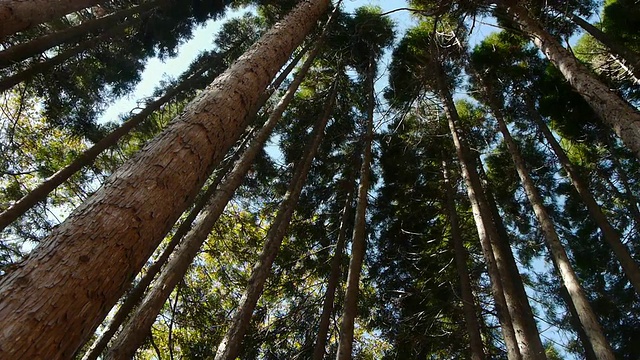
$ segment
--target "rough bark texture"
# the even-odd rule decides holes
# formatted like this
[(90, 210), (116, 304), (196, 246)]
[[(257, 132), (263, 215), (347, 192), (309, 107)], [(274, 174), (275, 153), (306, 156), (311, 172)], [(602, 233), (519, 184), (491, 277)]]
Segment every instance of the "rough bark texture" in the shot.
[(214, 167), (242, 133), (247, 112), (254, 107), (268, 84), (328, 7), (329, 1), (310, 1), (301, 2), (292, 14), (276, 25), (197, 97), (187, 107), (159, 136), (111, 176), (104, 186), (49, 235), (17, 269), (0, 279), (0, 358), (17, 359), (41, 358), (54, 359), (71, 357), (86, 340), (123, 293), (131, 280), (158, 245), (174, 222), (192, 201)]
[(47, 197), (47, 195), (85, 166), (92, 164), (95, 159), (105, 150), (115, 145), (120, 139), (145, 120), (148, 116), (161, 107), (181, 92), (192, 87), (194, 83), (199, 80), (199, 76), (208, 70), (208, 68), (204, 68), (177, 86), (169, 90), (161, 97), (149, 104), (139, 113), (128, 120), (104, 138), (78, 156), (75, 160), (45, 180), (33, 190), (17, 201), (0, 214), (0, 231), (14, 221), (28, 210)]
[(360, 172), (360, 177), (352, 241), (351, 256), (347, 280), (347, 288), (345, 296), (343, 313), (336, 360), (350, 360), (352, 356), (354, 325), (357, 312), (357, 307), (360, 275), (366, 250), (366, 212), (368, 204), (368, 195), (372, 157), (373, 125), (374, 118), (375, 100), (374, 80), (376, 64), (371, 54), (368, 66), (367, 81), (368, 100), (367, 111), (367, 126), (363, 146), (363, 154)]
[[(342, 261), (348, 225), (350, 217), (355, 187), (354, 178), (348, 180), (352, 187), (348, 194), (343, 209), (334, 254), (331, 261), (331, 268), (324, 297), (323, 306), (319, 324), (313, 356), (313, 360), (322, 360), (325, 356), (327, 337), (331, 316), (333, 312), (336, 289), (340, 279)], [(352, 173), (355, 175), (355, 171)]]
[[(497, 104), (492, 103), (491, 107), (508, 150), (514, 162), (518, 174), (528, 199), (532, 206), (539, 223), (553, 261), (561, 277), (571, 300), (576, 309), (580, 321), (598, 358), (604, 360), (616, 360), (612, 349), (605, 337), (600, 324), (582, 288), (556, 231), (552, 220), (545, 207), (543, 200), (530, 176), (520, 152), (507, 127), (506, 123), (497, 109)], [(492, 96), (486, 92), (487, 97)]]
[(640, 158), (640, 113), (611, 90), (584, 66), (578, 62), (576, 58), (534, 20), (529, 14), (526, 9), (519, 5), (509, 6), (508, 1), (497, 1), (498, 5), (503, 7), (520, 25), (524, 31), (532, 36), (533, 41), (551, 62), (557, 67), (567, 80), (587, 102), (604, 122), (609, 125), (636, 157)]
[(604, 239), (612, 249), (614, 253), (620, 262), (625, 273), (638, 294), (640, 294), (640, 268), (631, 255), (628, 248), (623, 244), (619, 233), (610, 223), (588, 188), (587, 184), (579, 174), (545, 123), (533, 109), (531, 109), (533, 119), (560, 162), (581, 199), (585, 204), (590, 214), (600, 229)]
[(159, 5), (160, 1), (148, 1), (140, 5), (116, 12), (107, 16), (87, 21), (75, 26), (49, 34), (42, 36), (27, 42), (14, 45), (0, 52), (0, 68), (4, 68), (24, 60), (42, 53), (49, 49), (64, 43), (77, 42), (85, 36), (115, 25), (121, 20), (125, 18), (151, 9)]
[[(444, 109), (448, 119), (451, 133), (457, 150), (473, 211), (485, 258), (490, 268), (494, 258), (497, 271), (493, 274), (498, 274), (504, 295), (504, 297), (517, 342), (519, 355), (523, 360), (536, 359), (546, 359), (546, 356), (520, 276), (516, 266), (511, 264), (512, 257), (511, 250), (505, 236), (501, 237), (497, 230), (490, 207), (484, 194), (478, 173), (472, 165), (473, 161), (467, 144), (463, 143), (459, 138), (457, 127), (460, 121), (443, 73), (439, 70), (437, 81)], [(508, 344), (509, 356), (518, 357), (513, 349)], [(511, 341), (508, 326), (505, 335), (505, 342)], [(497, 300), (501, 295), (494, 292), (494, 296)], [(483, 244), (487, 237), (491, 243)], [(492, 278), (492, 287), (495, 280)], [(495, 303), (498, 307), (498, 299)]]
[[(262, 149), (285, 110), (289, 104), (308, 70), (318, 50), (310, 54), (309, 58), (290, 85), (288, 90), (272, 112), (267, 121), (251, 142), (248, 148), (217, 190), (214, 188), (205, 209), (197, 218), (194, 225), (186, 228), (187, 232), (184, 240), (160, 275), (157, 281), (158, 285), (151, 290), (115, 340), (105, 359), (128, 359), (132, 357), (137, 349), (146, 339), (157, 316), (176, 285), (181, 281), (193, 260), (215, 225), (218, 219), (242, 182), (257, 156)], [(299, 58), (292, 62), (276, 81), (281, 83), (293, 68)], [(268, 98), (265, 93), (262, 103), (266, 102)], [(275, 84), (271, 88), (277, 88)]]
[(467, 265), (468, 254), (464, 246), (456, 209), (454, 192), (451, 183), (447, 162), (443, 161), (442, 168), (446, 199), (446, 206), (448, 219), (450, 224), (451, 238), (454, 248), (456, 267), (459, 277), (466, 328), (469, 336), (470, 356), (471, 360), (481, 360), (485, 359), (484, 349), (480, 329), (480, 325), (477, 317), (475, 301), (471, 285), (471, 281), (468, 270)]
[(6, 36), (33, 27), (41, 23), (56, 19), (72, 12), (84, 9), (102, 2), (102, 0), (0, 0), (0, 41)]
[(240, 302), (241, 304), (233, 318), (231, 325), (217, 349), (215, 360), (235, 360), (240, 352), (242, 342), (256, 305), (262, 293), (266, 280), (270, 274), (272, 265), (279, 251), (280, 246), (287, 230), (292, 216), (313, 161), (324, 136), (324, 130), (332, 114), (337, 94), (337, 83), (334, 83), (325, 111), (315, 124), (311, 140), (300, 163), (296, 167), (287, 191), (274, 220), (267, 233), (264, 245), (257, 264), (253, 268), (246, 290)]

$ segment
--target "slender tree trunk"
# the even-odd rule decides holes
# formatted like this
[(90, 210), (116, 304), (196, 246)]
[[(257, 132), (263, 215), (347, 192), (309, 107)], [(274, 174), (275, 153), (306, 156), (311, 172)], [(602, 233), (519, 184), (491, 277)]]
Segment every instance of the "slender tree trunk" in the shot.
[(360, 179), (352, 239), (351, 258), (349, 267), (343, 313), (336, 360), (350, 360), (352, 356), (354, 325), (357, 314), (357, 309), (360, 275), (366, 250), (366, 212), (368, 204), (368, 192), (370, 184), (370, 173), (372, 158), (373, 127), (375, 103), (375, 95), (374, 82), (376, 65), (373, 54), (370, 54), (366, 81), (367, 85), (368, 96), (366, 132), (364, 138), (362, 163), (360, 170)]
[(552, 220), (545, 207), (544, 202), (526, 168), (525, 163), (516, 145), (494, 100), (490, 99), (491, 95), (490, 90), (485, 90), (485, 95), (489, 100), (492, 111), (514, 163), (528, 199), (532, 206), (547, 244), (550, 254), (568, 292), (571, 300), (577, 311), (580, 320), (588, 336), (592, 346), (599, 359), (606, 360), (616, 360), (612, 349), (605, 337), (601, 326), (582, 288), (556, 231)]
[(327, 0), (307, 0), (301, 2), (289, 16), (267, 33), (204, 91), (198, 95), (168, 127), (139, 153), (117, 170), (103, 187), (77, 209), (36, 248), (28, 259), (0, 280), (0, 344), (0, 358), (20, 359), (39, 358), (56, 359), (71, 357), (91, 334), (126, 289), (133, 275), (137, 273), (179, 216), (191, 203), (212, 170), (243, 131), (248, 110), (254, 108), (271, 80), (330, 5)]
[(576, 58), (530, 16), (526, 9), (512, 0), (500, 0), (495, 2), (517, 21), (525, 32), (531, 35), (533, 41), (546, 56), (561, 72), (568, 81), (582, 96), (604, 122), (609, 125), (636, 157), (640, 158), (640, 113), (611, 90), (584, 66), (578, 62)]
[[(460, 121), (443, 73), (440, 68), (437, 77), (439, 90), (445, 112), (447, 116), (451, 133), (457, 150), (473, 209), (485, 259), (490, 267), (490, 274), (497, 275), (501, 282), (506, 304), (517, 342), (519, 354), (523, 360), (536, 359), (547, 359), (533, 316), (517, 267), (510, 262), (512, 256), (510, 248), (505, 238), (501, 238), (493, 221), (491, 221), (492, 213), (483, 192), (478, 173), (472, 165), (473, 161), (467, 144), (463, 143), (459, 138), (457, 127)], [(510, 358), (519, 358), (515, 351), (511, 349), (510, 328), (503, 325), (503, 333)], [(494, 292), (499, 313), (500, 294)], [(494, 257), (497, 270), (491, 270)], [(497, 278), (492, 278), (492, 283), (497, 282)]]
[[(0, 69), (13, 65), (31, 57), (41, 54), (47, 50), (59, 45), (78, 41), (88, 34), (91, 34), (114, 26), (120, 21), (128, 17), (143, 13), (160, 5), (164, 0), (154, 0), (145, 2), (140, 5), (119, 11), (100, 18), (93, 19), (72, 27), (39, 37), (30, 41), (12, 46), (0, 52)], [(98, 44), (94, 42), (94, 45)]]
[(331, 268), (329, 277), (327, 281), (323, 304), (313, 356), (313, 360), (323, 360), (326, 349), (327, 336), (329, 328), (331, 316), (334, 308), (335, 294), (340, 278), (341, 270), (341, 265), (343, 257), (345, 241), (352, 207), (353, 197), (355, 190), (355, 180), (353, 175), (349, 182), (352, 186), (348, 193), (342, 213), (334, 254), (331, 261)]
[(531, 115), (536, 124), (553, 150), (563, 168), (567, 173), (570, 180), (580, 197), (585, 204), (590, 214), (600, 229), (605, 240), (612, 249), (614, 253), (620, 262), (625, 273), (638, 294), (640, 294), (640, 268), (631, 255), (628, 249), (622, 242), (619, 232), (612, 226), (589, 190), (587, 185), (577, 171), (547, 126), (533, 107), (528, 99)]
[(102, 2), (102, 0), (0, 0), (0, 40), (7, 36), (33, 27), (41, 23), (54, 20), (72, 12), (84, 9)]
[(566, 14), (566, 16), (572, 21), (583, 29), (598, 41), (607, 47), (615, 55), (623, 59), (630, 67), (629, 71), (636, 79), (640, 79), (640, 55), (628, 48), (622, 45), (610, 37), (601, 30), (584, 19), (572, 13)]
[(250, 322), (255, 307), (261, 295), (266, 281), (271, 272), (271, 268), (286, 232), (307, 176), (324, 135), (324, 130), (331, 116), (336, 99), (338, 86), (336, 80), (333, 84), (325, 110), (314, 127), (311, 140), (307, 147), (304, 157), (295, 169), (285, 197), (281, 203), (275, 218), (267, 233), (265, 243), (258, 262), (254, 267), (246, 290), (241, 300), (241, 304), (233, 318), (231, 325), (217, 350), (215, 360), (233, 360), (237, 358), (240, 352), (242, 341)]
[[(146, 339), (157, 316), (176, 285), (182, 280), (189, 266), (212, 230), (218, 219), (242, 182), (282, 115), (290, 103), (318, 52), (319, 45), (311, 54), (290, 85), (288, 90), (270, 115), (267, 121), (251, 142), (249, 146), (231, 172), (224, 178), (224, 182), (217, 188), (211, 188), (205, 196), (208, 200), (205, 210), (199, 214), (193, 227), (189, 224), (183, 229), (186, 234), (184, 240), (164, 269), (156, 282), (158, 286), (154, 287), (145, 297), (142, 303), (124, 326), (107, 355), (104, 359), (128, 359), (132, 357), (137, 349)], [(297, 61), (294, 60), (279, 78), (280, 83), (284, 80)], [(263, 103), (268, 100), (268, 96), (264, 96)]]
[(58, 53), (53, 57), (33, 64), (27, 68), (13, 75), (0, 79), (0, 92), (6, 91), (16, 85), (30, 80), (37, 75), (51, 70), (56, 66), (62, 64), (69, 59), (83, 52), (93, 48), (100, 43), (108, 40), (117, 36), (121, 36), (125, 30), (153, 13), (152, 9), (137, 17), (131, 18), (109, 29), (98, 36), (84, 41), (80, 43), (76, 46)]
[(471, 285), (471, 281), (467, 266), (468, 255), (464, 246), (456, 209), (453, 187), (452, 188), (447, 162), (443, 159), (442, 169), (446, 198), (446, 203), (447, 213), (450, 225), (451, 237), (454, 248), (456, 267), (459, 277), (466, 326), (470, 341), (470, 355), (471, 360), (481, 360), (485, 359), (484, 348), (480, 331), (480, 327), (476, 312), (475, 301)]
[(98, 156), (105, 150), (115, 145), (124, 136), (141, 123), (151, 114), (160, 108), (176, 96), (181, 93), (192, 88), (200, 79), (203, 74), (211, 68), (203, 68), (181, 83), (177, 86), (169, 90), (161, 97), (147, 105), (142, 111), (132, 117), (104, 138), (85, 151), (69, 164), (52, 175), (30, 192), (14, 203), (0, 214), (0, 231), (5, 228), (28, 210), (44, 199), (55, 189), (84, 167), (93, 163)]
[(573, 328), (577, 334), (584, 351), (585, 360), (599, 360), (594, 351), (590, 341), (587, 335), (583, 326), (580, 321), (578, 312), (570, 298), (570, 296), (565, 286), (561, 284), (560, 291), (560, 295), (563, 299), (566, 304), (568, 309), (570, 313), (570, 321)]

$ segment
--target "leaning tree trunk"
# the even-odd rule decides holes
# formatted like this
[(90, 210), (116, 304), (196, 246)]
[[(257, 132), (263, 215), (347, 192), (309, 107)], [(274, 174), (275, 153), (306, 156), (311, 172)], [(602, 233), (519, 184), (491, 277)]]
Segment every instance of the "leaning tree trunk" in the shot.
[(368, 204), (368, 193), (370, 182), (370, 173), (372, 158), (373, 127), (375, 104), (375, 91), (374, 87), (375, 69), (376, 64), (371, 53), (369, 61), (366, 81), (368, 94), (366, 133), (364, 137), (362, 162), (360, 170), (360, 183), (358, 189), (358, 193), (352, 240), (351, 257), (347, 280), (347, 288), (345, 296), (343, 313), (336, 360), (350, 360), (352, 356), (354, 324), (357, 313), (357, 307), (360, 275), (366, 249), (366, 212)]
[[(146, 339), (157, 316), (176, 285), (182, 280), (194, 258), (212, 230), (220, 216), (247, 174), (258, 155), (293, 98), (299, 86), (306, 75), (311, 64), (318, 51), (318, 45), (302, 67), (290, 85), (287, 91), (270, 115), (267, 121), (256, 135), (231, 172), (225, 177), (223, 182), (218, 189), (212, 188), (205, 210), (197, 217), (195, 225), (187, 224), (185, 229), (187, 233), (184, 240), (164, 269), (156, 282), (159, 286), (154, 287), (145, 297), (141, 304), (125, 325), (111, 347), (105, 359), (128, 359), (132, 357), (137, 349)], [(280, 83), (284, 80), (297, 61), (295, 59), (279, 78)], [(268, 100), (268, 96), (264, 96), (263, 103)]]
[(270, 81), (328, 8), (330, 2), (325, 0), (308, 0), (300, 3), (291, 14), (267, 33), (204, 91), (155, 139), (111, 176), (105, 185), (77, 209), (36, 248), (28, 259), (0, 280), (0, 344), (0, 358), (24, 359), (33, 358), (70, 358), (87, 339), (124, 292), (130, 281), (162, 240), (174, 222), (193, 200), (212, 170), (243, 131), (248, 110), (254, 108)]
[(6, 36), (31, 28), (41, 23), (54, 20), (72, 12), (84, 9), (102, 2), (102, 0), (0, 0), (0, 41)]
[(193, 85), (198, 83), (202, 74), (211, 69), (207, 67), (199, 70), (190, 77), (175, 87), (170, 89), (161, 97), (147, 105), (142, 111), (132, 117), (104, 138), (78, 156), (75, 160), (46, 179), (34, 189), (17, 201), (4, 211), (0, 213), (0, 231), (5, 228), (28, 210), (44, 199), (54, 190), (81, 169), (93, 163), (100, 154), (107, 149), (117, 144), (120, 139), (141, 123), (150, 115), (179, 94), (193, 88)]
[(584, 354), (584, 360), (600, 360), (596, 356), (590, 341), (586, 333), (584, 328), (579, 320), (579, 315), (577, 311), (570, 298), (570, 296), (566, 288), (561, 284), (559, 291), (561, 297), (567, 305), (570, 315), (570, 323), (573, 329), (576, 333), (579, 340), (583, 348)]
[[(140, 5), (116, 12), (107, 16), (86, 21), (78, 25), (49, 34), (47, 34), (26, 42), (14, 45), (4, 50), (0, 51), (0, 69), (7, 67), (24, 60), (42, 53), (56, 46), (78, 41), (86, 35), (100, 31), (116, 25), (122, 20), (128, 17), (142, 13), (159, 6), (163, 2), (168, 0), (154, 0), (145, 2)], [(99, 44), (96, 41), (94, 45)]]
[[(331, 317), (334, 307), (336, 289), (340, 279), (342, 262), (347, 231), (352, 207), (353, 197), (355, 190), (355, 180), (354, 176), (350, 176), (349, 183), (351, 188), (348, 193), (342, 212), (334, 254), (331, 260), (331, 267), (329, 277), (327, 281), (322, 310), (312, 360), (322, 360), (325, 355), (327, 338)], [(355, 171), (351, 174), (355, 175)]]
[(464, 246), (455, 203), (453, 187), (452, 186), (447, 161), (443, 160), (442, 164), (443, 182), (445, 189), (447, 216), (450, 224), (451, 238), (454, 248), (456, 267), (459, 277), (466, 328), (469, 336), (470, 356), (471, 360), (481, 360), (485, 359), (484, 347), (482, 341), (479, 322), (477, 316), (475, 302), (471, 285), (471, 281), (468, 270), (467, 265), (468, 254)]
[[(438, 88), (450, 129), (458, 155), (472, 206), (485, 258), (490, 268), (490, 274), (497, 277), (492, 278), (492, 285), (499, 280), (502, 285), (506, 305), (517, 341), (519, 357), (512, 348), (508, 356), (525, 360), (534, 359), (547, 359), (533, 316), (517, 267), (511, 263), (511, 251), (505, 237), (501, 238), (492, 219), (492, 213), (484, 194), (478, 173), (472, 165), (473, 161), (468, 146), (460, 140), (457, 128), (460, 121), (442, 69), (439, 69), (437, 75)], [(497, 307), (499, 304), (501, 295), (494, 291)], [(506, 328), (505, 341), (512, 341), (507, 338), (510, 334), (508, 325)], [(495, 264), (498, 270), (491, 270)]]
[(588, 188), (586, 183), (579, 174), (547, 126), (537, 113), (528, 99), (529, 106), (532, 118), (552, 149), (580, 197), (586, 206), (590, 214), (600, 229), (605, 240), (612, 249), (617, 258), (620, 262), (625, 273), (638, 294), (640, 294), (640, 268), (631, 255), (628, 248), (622, 243), (620, 234), (610, 223)]
[(296, 166), (290, 183), (284, 198), (272, 223), (267, 233), (264, 245), (257, 264), (253, 268), (246, 290), (242, 298), (238, 309), (225, 336), (218, 347), (215, 358), (217, 360), (233, 360), (237, 358), (241, 348), (242, 341), (250, 322), (255, 307), (261, 295), (266, 281), (271, 272), (271, 268), (283, 240), (313, 161), (323, 138), (326, 126), (332, 114), (337, 95), (338, 86), (336, 79), (332, 85), (331, 92), (323, 114), (316, 123), (304, 156), (300, 163)]
[(616, 360), (612, 349), (605, 337), (601, 326), (582, 288), (556, 231), (553, 222), (535, 185), (526, 167), (525, 163), (517, 146), (509, 131), (496, 103), (493, 99), (489, 89), (485, 89), (485, 96), (489, 98), (490, 106), (514, 163), (527, 197), (539, 222), (551, 256), (567, 290), (571, 300), (576, 309), (581, 323), (598, 358), (604, 360)]
[(636, 157), (640, 158), (640, 113), (616, 94), (606, 85), (598, 79), (550, 34), (540, 26), (538, 22), (530, 16), (526, 9), (512, 0), (501, 0), (496, 2), (501, 7), (519, 23), (523, 30), (531, 36), (535, 44), (560, 71), (568, 81), (587, 102), (604, 122), (609, 125)]

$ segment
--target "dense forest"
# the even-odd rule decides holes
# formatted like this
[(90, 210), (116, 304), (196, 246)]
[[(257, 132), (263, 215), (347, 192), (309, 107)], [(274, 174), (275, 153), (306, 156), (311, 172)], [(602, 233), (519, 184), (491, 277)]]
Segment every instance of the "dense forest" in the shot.
[[(0, 0), (0, 359), (381, 359), (640, 360), (640, 5), (637, 0), (493, 1), (409, 0), (388, 11), (364, 2), (352, 11), (340, 0), (227, 1), (217, 0)], [(198, 29), (214, 22), (220, 24), (209, 49), (203, 51), (176, 77), (157, 75), (155, 92), (106, 122), (103, 115), (119, 98), (132, 97), (150, 60), (175, 58)], [(401, 26), (393, 18), (401, 12), (408, 23)]]

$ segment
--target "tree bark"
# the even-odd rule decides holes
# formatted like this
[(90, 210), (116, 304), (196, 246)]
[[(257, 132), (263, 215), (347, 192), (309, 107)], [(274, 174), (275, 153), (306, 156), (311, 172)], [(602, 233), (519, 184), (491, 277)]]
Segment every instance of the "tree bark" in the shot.
[(183, 91), (190, 89), (209, 68), (203, 68), (175, 87), (169, 90), (161, 97), (147, 105), (142, 111), (132, 117), (104, 138), (85, 151), (69, 164), (45, 180), (34, 189), (13, 204), (0, 214), (0, 231), (5, 228), (28, 210), (44, 199), (55, 189), (84, 167), (93, 163), (98, 156), (105, 150), (117, 144), (120, 139), (141, 123), (150, 115)]
[(0, 52), (0, 69), (5, 68), (19, 62), (42, 53), (49, 49), (59, 45), (78, 41), (88, 34), (92, 34), (116, 25), (119, 21), (131, 16), (142, 13), (159, 6), (160, 2), (167, 0), (155, 0), (145, 2), (140, 5), (119, 11), (100, 18), (93, 19), (72, 27), (39, 37), (30, 41), (12, 46)]
[(525, 8), (520, 5), (511, 5), (512, 1), (502, 0), (495, 2), (501, 7), (518, 23), (526, 33), (530, 34), (535, 44), (560, 71), (568, 81), (587, 102), (604, 122), (611, 127), (618, 136), (633, 153), (636, 157), (640, 158), (640, 113), (611, 90), (599, 80), (566, 49), (531, 17)]
[(638, 294), (640, 294), (640, 268), (631, 255), (628, 248), (622, 243), (620, 234), (610, 223), (593, 196), (589, 190), (588, 186), (567, 156), (547, 126), (533, 107), (529, 99), (528, 101), (532, 118), (552, 149), (580, 197), (586, 206), (591, 216), (594, 220), (601, 231), (604, 239), (611, 248), (618, 259), (627, 277)]
[(555, 266), (560, 274), (564, 285), (568, 292), (571, 300), (576, 309), (580, 321), (598, 358), (604, 360), (616, 360), (612, 349), (605, 337), (601, 326), (582, 288), (556, 231), (552, 220), (545, 207), (544, 202), (526, 168), (525, 163), (511, 135), (495, 101), (491, 97), (490, 90), (484, 88), (485, 95), (490, 103), (490, 107), (497, 122), (508, 150), (514, 162), (518, 174), (528, 199), (533, 208), (534, 212), (539, 223)]
[(69, 358), (89, 336), (124, 292), (128, 284), (167, 233), (170, 227), (192, 201), (212, 170), (241, 134), (246, 125), (243, 121), (271, 80), (326, 10), (331, 2), (324, 0), (307, 0), (302, 2), (283, 21), (276, 25), (204, 91), (198, 95), (166, 129), (140, 152), (115, 172), (101, 189), (78, 208), (37, 247), (28, 259), (0, 280), (0, 328), (1, 358)]
[(233, 360), (237, 358), (240, 352), (242, 341), (247, 329), (256, 305), (262, 293), (266, 280), (270, 274), (272, 265), (279, 251), (280, 246), (287, 230), (292, 216), (313, 161), (324, 136), (324, 130), (331, 116), (336, 99), (338, 86), (336, 80), (333, 84), (325, 110), (314, 126), (311, 141), (308, 145), (303, 158), (295, 168), (291, 182), (274, 220), (267, 233), (265, 242), (257, 264), (254, 267), (245, 292), (241, 300), (241, 304), (233, 318), (231, 325), (217, 350), (215, 360)]
[(360, 179), (352, 239), (351, 258), (349, 266), (344, 306), (336, 360), (350, 360), (352, 356), (354, 325), (357, 314), (357, 307), (360, 275), (366, 250), (366, 212), (368, 205), (368, 192), (370, 184), (370, 176), (372, 156), (373, 127), (375, 103), (375, 91), (374, 87), (376, 62), (372, 53), (369, 60), (366, 80), (368, 95), (366, 132), (363, 141), (363, 154), (360, 172)]
[[(249, 146), (231, 172), (225, 177), (223, 182), (218, 189), (212, 188), (211, 194), (205, 195), (209, 200), (204, 211), (199, 214), (194, 225), (185, 227), (186, 236), (184, 240), (164, 269), (156, 282), (158, 286), (154, 287), (145, 297), (142, 303), (124, 326), (104, 359), (130, 359), (147, 337), (157, 316), (176, 285), (182, 280), (194, 258), (212, 230), (227, 204), (233, 196), (276, 126), (292, 99), (317, 53), (317, 46), (289, 86), (288, 90), (271, 113), (267, 121), (251, 142)], [(279, 78), (280, 83), (284, 80), (297, 61), (294, 60)], [(268, 91), (263, 98), (262, 105), (268, 100)]]
[[(503, 325), (503, 334), (507, 343), (508, 356), (515, 359), (520, 358), (524, 360), (535, 359), (546, 359), (546, 356), (520, 276), (515, 263), (511, 265), (512, 254), (506, 238), (501, 239), (495, 224), (491, 219), (492, 213), (482, 188), (478, 173), (472, 165), (473, 161), (467, 144), (463, 143), (459, 137), (457, 127), (460, 121), (443, 73), (440, 68), (437, 74), (438, 88), (449, 123), (450, 129), (458, 155), (472, 206), (484, 255), (490, 270), (490, 275), (493, 274), (492, 285), (499, 280), (502, 286), (507, 310), (502, 311), (504, 320), (504, 312), (508, 311), (517, 342), (519, 356), (512, 347), (512, 341), (509, 326)], [(495, 290), (493, 295), (500, 315), (500, 307), (501, 295)], [(491, 268), (495, 263), (496, 269)]]
[(445, 188), (447, 216), (450, 224), (451, 238), (454, 248), (456, 267), (459, 277), (463, 308), (466, 326), (470, 341), (470, 355), (471, 360), (481, 360), (485, 359), (484, 348), (481, 335), (479, 322), (477, 317), (475, 301), (471, 285), (471, 281), (467, 266), (468, 255), (464, 246), (457, 213), (456, 209), (454, 193), (448, 169), (447, 161), (443, 160), (442, 164), (443, 184)]
[(41, 23), (56, 19), (72, 12), (84, 9), (102, 2), (102, 0), (0, 0), (0, 41), (6, 36), (29, 29)]
[(353, 175), (349, 182), (352, 186), (347, 196), (342, 212), (334, 254), (331, 261), (331, 268), (329, 277), (327, 282), (317, 335), (313, 356), (313, 360), (323, 360), (326, 349), (327, 336), (329, 328), (331, 316), (334, 308), (335, 294), (340, 278), (341, 270), (341, 266), (349, 221), (352, 207), (353, 197), (355, 190), (355, 180)]

